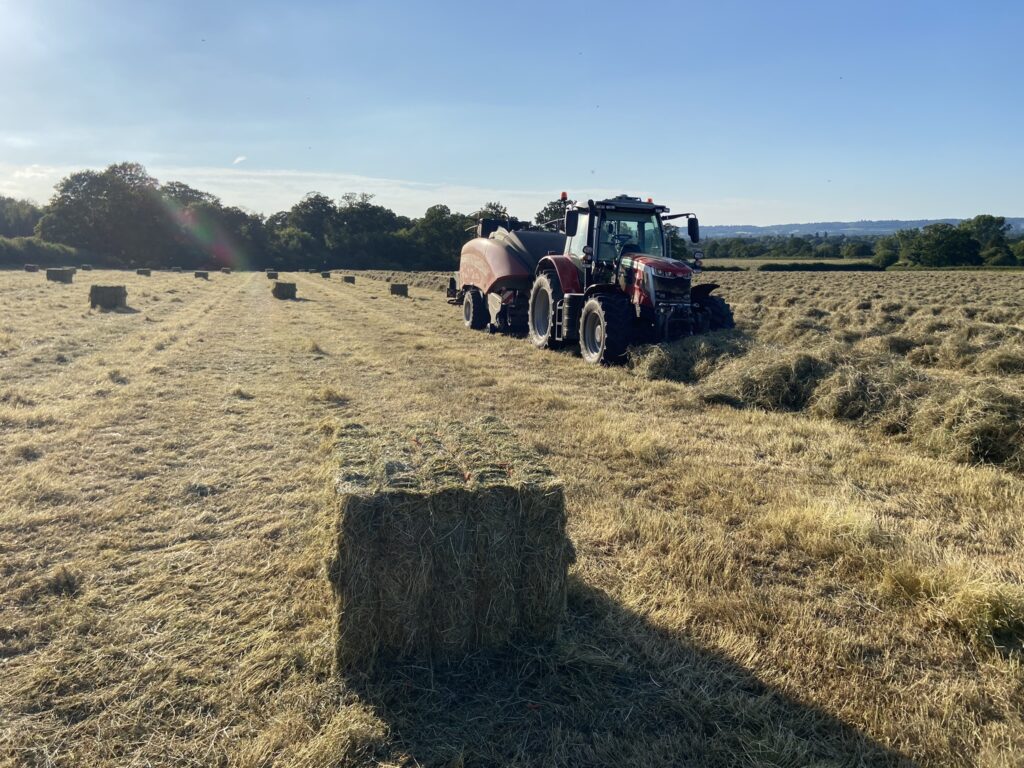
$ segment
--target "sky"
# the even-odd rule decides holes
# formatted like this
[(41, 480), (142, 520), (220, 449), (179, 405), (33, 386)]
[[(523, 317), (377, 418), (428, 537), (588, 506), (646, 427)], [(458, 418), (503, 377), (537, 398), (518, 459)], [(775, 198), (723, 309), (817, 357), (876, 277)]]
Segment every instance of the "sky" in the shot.
[(436, 202), (467, 213), (494, 199), (526, 218), (564, 190), (579, 200), (627, 192), (699, 214), (704, 224), (772, 224), (834, 220), (967, 217), (981, 212), (1024, 217), (1024, 2), (1008, 2), (665, 2), (477, 2), (361, 0), (267, 2), (71, 0), (0, 0), (0, 194), (46, 202), (58, 180), (75, 170), (137, 160), (161, 181), (179, 180), (219, 195), (225, 203), (268, 214), (287, 208), (307, 193), (368, 192), (397, 212), (415, 217)]

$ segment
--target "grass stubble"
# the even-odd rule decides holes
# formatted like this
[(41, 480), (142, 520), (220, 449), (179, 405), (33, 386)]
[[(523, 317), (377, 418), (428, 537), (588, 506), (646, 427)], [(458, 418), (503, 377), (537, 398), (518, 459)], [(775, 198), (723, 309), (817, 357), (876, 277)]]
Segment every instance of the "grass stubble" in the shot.
[[(89, 312), (85, 286), (45, 284), (35, 274), (3, 273), (0, 285), (0, 507), (0, 765), (684, 764), (703, 765), (897, 764), (1010, 766), (1024, 754), (1022, 479), (1016, 453), (990, 449), (1017, 439), (1002, 417), (1016, 406), (1024, 285), (1016, 274), (713, 275), (737, 310), (739, 333), (636, 354), (632, 369), (593, 369), (570, 354), (538, 352), (522, 341), (469, 332), (423, 276), (409, 280), (411, 300), (392, 299), (379, 281), (345, 285), (297, 275), (306, 303), (274, 302), (261, 274), (197, 282), (187, 275), (117, 276), (127, 284), (135, 314)], [(338, 678), (332, 671), (332, 603), (325, 571), (333, 499), (328, 489), (339, 424), (389, 425), (498, 416), (562, 478), (576, 560), (570, 575), (567, 617), (560, 642), (436, 666), (397, 665), (369, 678)]]

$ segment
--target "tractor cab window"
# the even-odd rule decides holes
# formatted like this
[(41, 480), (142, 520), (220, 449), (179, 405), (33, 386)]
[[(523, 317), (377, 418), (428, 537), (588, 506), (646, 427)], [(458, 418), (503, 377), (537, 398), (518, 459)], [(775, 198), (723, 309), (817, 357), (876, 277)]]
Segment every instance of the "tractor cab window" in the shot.
[(582, 259), (583, 255), (583, 249), (587, 244), (588, 228), (590, 224), (589, 219), (589, 215), (585, 213), (580, 213), (578, 221), (577, 234), (570, 239), (568, 249), (568, 253), (575, 257)]
[(658, 217), (652, 214), (605, 211), (601, 216), (597, 234), (596, 259), (603, 261), (613, 261), (624, 252), (641, 253), (660, 257), (665, 255), (662, 231)]

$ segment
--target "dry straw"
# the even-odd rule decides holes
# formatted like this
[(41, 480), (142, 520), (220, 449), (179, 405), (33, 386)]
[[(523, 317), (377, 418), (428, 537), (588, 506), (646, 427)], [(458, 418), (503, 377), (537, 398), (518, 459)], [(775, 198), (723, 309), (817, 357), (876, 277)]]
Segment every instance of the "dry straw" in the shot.
[(566, 519), (562, 486), (535, 456), (524, 450), (500, 423), (492, 419), (468, 425), (431, 423), (416, 426), (403, 433), (371, 433), (358, 425), (342, 426), (337, 435), (338, 474), (336, 484), (339, 509), (335, 555), (327, 569), (337, 597), (336, 661), (340, 668), (369, 667), (379, 657), (451, 658), (480, 648), (500, 648), (511, 643), (544, 641), (555, 637), (564, 612), (567, 572), (573, 553), (565, 531)]

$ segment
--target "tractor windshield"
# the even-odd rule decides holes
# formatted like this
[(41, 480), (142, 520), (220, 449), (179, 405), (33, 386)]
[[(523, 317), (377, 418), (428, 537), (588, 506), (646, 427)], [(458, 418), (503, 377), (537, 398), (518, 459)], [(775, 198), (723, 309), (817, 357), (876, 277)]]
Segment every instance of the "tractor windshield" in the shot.
[(641, 253), (660, 257), (665, 255), (661, 223), (655, 214), (626, 212), (622, 211), (604, 211), (601, 215), (597, 231), (596, 244), (596, 259), (602, 261), (611, 261), (617, 258), (624, 252)]

